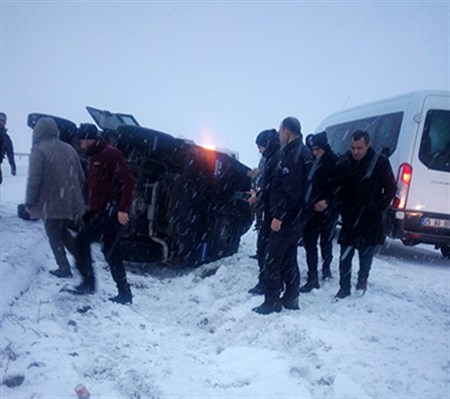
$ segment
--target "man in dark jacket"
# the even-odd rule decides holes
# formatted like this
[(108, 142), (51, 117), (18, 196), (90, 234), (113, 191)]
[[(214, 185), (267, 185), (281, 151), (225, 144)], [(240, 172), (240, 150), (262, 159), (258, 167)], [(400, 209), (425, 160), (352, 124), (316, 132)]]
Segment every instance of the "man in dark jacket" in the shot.
[(376, 153), (370, 145), (370, 137), (366, 131), (355, 131), (351, 137), (351, 149), (344, 157), (338, 166), (338, 173), (340, 189), (338, 195), (338, 206), (342, 219), (342, 225), (338, 242), (341, 246), (340, 265), (340, 288), (335, 298), (345, 298), (351, 294), (351, 277), (352, 259), (356, 250), (358, 250), (360, 267), (356, 288), (358, 296), (364, 294), (367, 288), (367, 282), (376, 246), (384, 243), (383, 218), (384, 212), (389, 205), (396, 191), (396, 181), (389, 161), (384, 155)]
[[(288, 309), (299, 310), (298, 300), (299, 294), (300, 275), (297, 260), (297, 244), (300, 237), (303, 216), (302, 211), (305, 203), (306, 177), (309, 163), (312, 161), (310, 151), (303, 145), (300, 123), (295, 117), (288, 117), (283, 120), (280, 126), (279, 134), (281, 146), (280, 161), (274, 175), (270, 190), (270, 213), (272, 217), (271, 230), (266, 249), (266, 257), (262, 273), (265, 299), (262, 305), (253, 309), (256, 313), (265, 314), (282, 311), (282, 306)], [(280, 300), (280, 294), (284, 290), (283, 296)]]
[(73, 256), (75, 252), (75, 240), (70, 230), (81, 226), (82, 217), (85, 212), (85, 204), (83, 194), (85, 177), (78, 154), (73, 147), (59, 139), (59, 130), (54, 118), (44, 117), (38, 120), (33, 130), (33, 145), (29, 160), (29, 170), (26, 191), (25, 207), (32, 218), (43, 218), (45, 228), (58, 268), (49, 272), (56, 277), (63, 278), (72, 276), (71, 268), (66, 255), (66, 248)]
[[(7, 133), (6, 124), (7, 118), (6, 113), (0, 112), (0, 165), (6, 155), (8, 159), (11, 169), (11, 175), (16, 176), (16, 166), (14, 156), (14, 151), (12, 141)], [(2, 183), (2, 172), (0, 166), (0, 184)]]
[(274, 174), (279, 162), (279, 155), (280, 143), (278, 133), (275, 129), (265, 130), (258, 134), (256, 141), (257, 146), (264, 160), (260, 182), (260, 188), (258, 192), (252, 191), (249, 202), (254, 204), (261, 213), (261, 222), (259, 228), (257, 243), (257, 257), (259, 268), (258, 284), (249, 290), (250, 294), (260, 295), (264, 294), (261, 274), (266, 254), (266, 248), (269, 235), (270, 235), (272, 218), (270, 211), (269, 193)]
[(81, 124), (78, 133), (81, 148), (87, 151), (89, 156), (88, 177), (88, 189), (89, 213), (90, 219), (76, 238), (76, 246), (77, 252), (76, 265), (83, 279), (82, 283), (74, 289), (77, 294), (87, 294), (95, 292), (95, 277), (93, 271), (90, 244), (95, 241), (99, 241), (103, 244), (102, 251), (110, 268), (112, 276), (118, 289), (118, 295), (109, 299), (114, 302), (125, 304), (132, 302), (132, 294), (127, 280), (122, 258), (118, 247), (121, 229), (128, 223), (136, 181), (122, 153), (116, 148), (110, 145), (104, 138), (100, 137), (96, 127), (88, 124)]
[(338, 214), (336, 208), (336, 195), (335, 172), (338, 159), (337, 155), (332, 151), (327, 139), (326, 132), (322, 132), (308, 136), (306, 143), (315, 158), (314, 173), (313, 181), (315, 186), (312, 212), (306, 223), (303, 234), (303, 239), (308, 269), (308, 276), (306, 284), (300, 288), (300, 292), (305, 293), (309, 292), (313, 289), (320, 288), (318, 276), (318, 257), (317, 242), (320, 235), (320, 245), (323, 264), (322, 265), (322, 279), (327, 280), (331, 278), (330, 266), (333, 258), (332, 251), (332, 241), (335, 231)]

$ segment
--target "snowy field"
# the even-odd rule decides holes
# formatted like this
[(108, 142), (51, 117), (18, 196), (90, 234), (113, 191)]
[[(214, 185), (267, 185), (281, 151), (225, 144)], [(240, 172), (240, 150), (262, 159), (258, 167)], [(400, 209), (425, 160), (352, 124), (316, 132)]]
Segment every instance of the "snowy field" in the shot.
[[(255, 314), (250, 310), (261, 303), (261, 297), (253, 297), (246, 292), (256, 282), (257, 262), (249, 257), (255, 250), (255, 234), (252, 230), (243, 237), (239, 252), (233, 256), (193, 270), (176, 270), (146, 265), (126, 265), (135, 301), (130, 307), (111, 303), (106, 298), (116, 294), (116, 289), (98, 248), (94, 246), (95, 266), (99, 287), (95, 295), (78, 297), (59, 292), (63, 285), (79, 283), (76, 271), (73, 278), (61, 280), (47, 273), (56, 267), (41, 222), (26, 222), (16, 217), (16, 205), (23, 201), (26, 178), (26, 160), (21, 160), (17, 177), (10, 177), (8, 165), (3, 164), (4, 182), (1, 186), (0, 227), (1, 275), (1, 336), (0, 359), (1, 381), (18, 373), (25, 377), (21, 385), (11, 388), (0, 384), (0, 398), (77, 398), (73, 387), (82, 382), (90, 390), (92, 399), (126, 398), (403, 398), (449, 399), (450, 384), (450, 262), (430, 246), (408, 248), (389, 240), (374, 261), (367, 294), (360, 299), (353, 296), (334, 304), (331, 299), (338, 289), (337, 261), (338, 245), (334, 247), (333, 278), (319, 289), (300, 297), (301, 310), (265, 316)], [(298, 248), (303, 284), (306, 273), (304, 250)]]

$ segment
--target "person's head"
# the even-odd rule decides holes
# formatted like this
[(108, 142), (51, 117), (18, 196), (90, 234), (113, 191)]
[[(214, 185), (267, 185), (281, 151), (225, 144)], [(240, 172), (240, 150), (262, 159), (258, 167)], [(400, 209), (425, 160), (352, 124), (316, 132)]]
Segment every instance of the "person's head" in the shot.
[(359, 161), (363, 159), (367, 154), (368, 150), (370, 146), (370, 137), (367, 131), (359, 130), (353, 132), (351, 136), (351, 153), (354, 160)]
[(58, 138), (60, 133), (56, 122), (53, 118), (49, 117), (41, 117), (36, 123), (33, 128), (33, 134), (32, 138), (33, 146), (45, 140), (54, 139)]
[(83, 123), (85, 124), (81, 124), (77, 130), (77, 136), (80, 141), (80, 145), (81, 149), (87, 150), (93, 146), (100, 137), (100, 133), (95, 125), (87, 123)]
[(5, 113), (1, 112), (0, 113), (0, 129), (1, 129), (5, 128), (7, 119), (7, 115)]
[(294, 117), (287, 117), (281, 122), (279, 130), (279, 136), (281, 145), (285, 145), (290, 142), (297, 139), (302, 138), (301, 127), (300, 123), (298, 119)]
[(312, 153), (315, 158), (319, 158), (323, 156), (324, 153), (330, 149), (327, 138), (327, 135), (325, 131), (324, 131), (314, 135), (314, 134), (307, 136), (306, 143), (306, 144), (310, 149)]
[(263, 155), (267, 148), (278, 147), (279, 147), (279, 138), (276, 129), (269, 129), (261, 132), (258, 135), (255, 142), (260, 153), (261, 154)]

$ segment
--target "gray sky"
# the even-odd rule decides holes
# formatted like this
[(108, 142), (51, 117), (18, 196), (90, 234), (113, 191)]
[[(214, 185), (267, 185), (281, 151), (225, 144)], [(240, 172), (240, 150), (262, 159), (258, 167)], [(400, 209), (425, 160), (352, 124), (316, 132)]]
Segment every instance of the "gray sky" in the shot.
[(300, 119), (305, 134), (311, 133), (325, 116), (346, 107), (418, 89), (450, 89), (449, 1), (299, 1), (295, 2), (233, 1), (198, 2), (104, 1), (0, 1), (1, 44), (0, 109), (8, 114), (8, 127), (17, 152), (28, 152), (31, 145), (31, 131), (25, 124), (29, 112), (42, 112), (64, 117), (78, 123), (91, 121), (85, 106), (134, 114), (141, 125), (195, 140), (199, 144), (213, 144), (239, 151), (241, 161), (255, 167), (259, 157), (253, 140), (262, 129), (277, 127), (285, 116), (293, 115)]

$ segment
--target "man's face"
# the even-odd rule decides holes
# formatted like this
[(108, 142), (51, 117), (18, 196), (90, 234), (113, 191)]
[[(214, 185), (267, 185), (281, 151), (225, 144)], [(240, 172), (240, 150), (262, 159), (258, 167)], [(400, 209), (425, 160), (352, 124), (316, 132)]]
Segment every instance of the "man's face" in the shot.
[(96, 141), (97, 140), (88, 139), (90, 140), (81, 139), (80, 142), (80, 148), (84, 150), (87, 150), (93, 146)]
[(288, 143), (289, 137), (288, 130), (280, 125), (279, 131), (279, 135), (280, 143), (282, 146), (287, 144)]
[(359, 161), (363, 159), (366, 155), (369, 147), (370, 145), (369, 143), (365, 144), (364, 138), (362, 138), (358, 140), (351, 140), (351, 153), (354, 159), (354, 160)]
[(2, 115), (0, 115), (0, 129), (5, 128), (6, 122), (6, 117)]
[(324, 150), (316, 146), (312, 146), (311, 149), (311, 151), (313, 155), (315, 158), (319, 158), (322, 157), (325, 152)]

